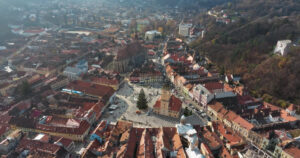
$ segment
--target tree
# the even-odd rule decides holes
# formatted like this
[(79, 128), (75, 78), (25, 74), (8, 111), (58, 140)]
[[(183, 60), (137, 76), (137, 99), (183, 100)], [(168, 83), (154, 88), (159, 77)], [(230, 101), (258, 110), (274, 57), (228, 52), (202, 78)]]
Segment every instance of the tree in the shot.
[(187, 116), (185, 117), (190, 116), (192, 115), (192, 111), (191, 111), (186, 107), (185, 106), (184, 112), (184, 116)]
[(139, 109), (147, 109), (148, 108), (147, 101), (145, 94), (143, 89), (141, 89), (141, 90), (138, 97), (137, 106)]
[(225, 75), (225, 67), (223, 66), (222, 65), (219, 69), (221, 75)]
[(20, 86), (19, 84), (18, 91), (19, 89), (19, 94), (22, 96), (27, 96), (32, 93), (32, 89), (30, 84), (26, 81), (24, 81)]

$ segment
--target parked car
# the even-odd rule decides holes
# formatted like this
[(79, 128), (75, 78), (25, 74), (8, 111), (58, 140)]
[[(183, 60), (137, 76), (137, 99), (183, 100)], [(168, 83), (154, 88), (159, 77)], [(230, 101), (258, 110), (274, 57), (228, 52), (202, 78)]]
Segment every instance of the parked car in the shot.
[(207, 120), (210, 121), (211, 121), (211, 118), (207, 116)]

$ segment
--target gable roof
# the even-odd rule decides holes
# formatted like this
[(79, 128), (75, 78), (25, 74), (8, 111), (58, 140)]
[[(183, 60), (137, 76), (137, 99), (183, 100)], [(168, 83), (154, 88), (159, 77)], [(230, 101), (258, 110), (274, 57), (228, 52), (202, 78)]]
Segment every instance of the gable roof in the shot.
[(252, 130), (250, 129), (254, 128), (254, 125), (250, 123), (246, 120), (239, 116), (237, 117), (232, 121), (237, 124), (238, 124), (244, 128), (248, 129), (246, 130)]

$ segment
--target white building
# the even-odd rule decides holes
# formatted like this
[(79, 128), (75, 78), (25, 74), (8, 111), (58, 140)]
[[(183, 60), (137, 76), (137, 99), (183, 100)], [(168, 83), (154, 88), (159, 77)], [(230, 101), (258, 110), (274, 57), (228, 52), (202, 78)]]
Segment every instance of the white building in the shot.
[(88, 70), (88, 62), (84, 60), (82, 60), (78, 62), (75, 67), (69, 67), (71, 66), (66, 67), (66, 68), (63, 73), (63, 75), (68, 77), (71, 80), (75, 80), (79, 78), (81, 74), (86, 73)]
[(66, 67), (66, 68), (63, 73), (63, 75), (67, 77), (71, 80), (75, 80), (78, 79), (81, 73), (80, 69), (79, 69), (75, 67)]
[(208, 83), (206, 84), (200, 84), (196, 85), (193, 89), (193, 97), (195, 100), (196, 101), (202, 105), (205, 106), (213, 100), (216, 99), (216, 100), (220, 99), (236, 97), (236, 96), (237, 95), (232, 92), (228, 92), (224, 91), (222, 84), (218, 83)]
[(190, 35), (190, 29), (191, 29), (193, 25), (189, 23), (188, 24), (186, 23), (181, 22), (179, 25), (179, 35), (184, 36), (186, 37)]
[(162, 35), (161, 32), (154, 30), (150, 31), (147, 31), (145, 34), (145, 39), (148, 40), (152, 41), (154, 38)]
[(177, 131), (179, 135), (183, 137), (188, 141), (189, 145), (189, 147), (187, 148), (185, 148), (186, 154), (187, 152), (188, 157), (195, 158), (202, 158), (205, 156), (203, 155), (202, 155), (198, 147), (199, 144), (199, 140), (197, 135), (197, 131), (195, 130), (191, 124), (186, 124), (186, 119), (183, 115), (180, 120), (180, 124), (176, 124)]
[(287, 52), (289, 47), (292, 43), (292, 41), (290, 40), (280, 40), (282, 41), (278, 41), (274, 51), (275, 54), (286, 55)]

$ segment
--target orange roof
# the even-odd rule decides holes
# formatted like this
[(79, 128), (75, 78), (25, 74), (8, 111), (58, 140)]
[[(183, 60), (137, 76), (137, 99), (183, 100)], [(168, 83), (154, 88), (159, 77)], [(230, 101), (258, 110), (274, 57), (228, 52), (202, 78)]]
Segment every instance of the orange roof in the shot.
[(140, 140), (140, 142), (137, 153), (137, 158), (153, 158), (155, 157), (153, 152), (154, 150), (154, 145), (152, 140), (151, 137), (149, 129), (144, 129), (142, 136)]
[(118, 85), (119, 83), (120, 82), (116, 79), (110, 79), (106, 77), (99, 77), (101, 78), (95, 77), (90, 78), (91, 80), (91, 82), (99, 84), (114, 85)]
[(233, 155), (232, 157), (228, 150), (224, 147), (222, 147), (222, 149), (220, 153), (220, 157), (227, 158), (233, 158)]
[(227, 110), (223, 107), (219, 110), (218, 115), (218, 116), (222, 118), (230, 111)]
[(202, 85), (208, 90), (211, 91), (219, 89), (224, 89), (224, 87), (222, 83), (218, 82), (209, 82)]
[(160, 108), (161, 103), (160, 98), (159, 98), (156, 102), (154, 106), (152, 107), (155, 108)]
[(193, 88), (193, 85), (192, 84), (188, 84), (184, 86), (189, 90)]
[(296, 147), (292, 146), (294, 147), (286, 148), (283, 150), (291, 156), (295, 158), (299, 157), (300, 153), (300, 149)]
[(272, 108), (271, 109), (271, 111), (281, 110), (282, 109), (278, 107), (269, 103), (265, 102), (262, 104), (266, 107)]
[(0, 128), (0, 136), (1, 136), (11, 129), (9, 125), (1, 125)]
[[(87, 147), (87, 151), (101, 151), (104, 153), (103, 157), (109, 157), (113, 155), (113, 153), (117, 153), (117, 157), (133, 157), (136, 153), (136, 157), (140, 158), (144, 157), (148, 158), (161, 157), (168, 152), (164, 149), (171, 151), (177, 151), (176, 157), (180, 158), (184, 158), (186, 157), (184, 149), (179, 136), (175, 127), (149, 128), (138, 128), (132, 127), (132, 123), (125, 121), (118, 121), (116, 125), (106, 125), (107, 121), (102, 121), (98, 126), (93, 133), (97, 134), (103, 139), (104, 143), (101, 144), (95, 140), (90, 143)], [(156, 141), (152, 141), (152, 137), (156, 137)], [(104, 133), (108, 133), (108, 135), (103, 136)], [(121, 142), (118, 144), (116, 144), (117, 141)], [(156, 149), (156, 153), (152, 152)]]
[(232, 121), (234, 122), (247, 129), (247, 130), (251, 130), (254, 126), (254, 125), (250, 123), (246, 120), (239, 116), (237, 117)]
[(233, 87), (232, 89), (229, 84), (225, 83), (224, 86), (225, 91), (233, 92), (231, 91), (233, 91)]
[(80, 91), (87, 94), (92, 95), (98, 96), (100, 97), (104, 97), (104, 96), (108, 97), (112, 96), (115, 91), (114, 89), (108, 86), (94, 84), (87, 82), (77, 80), (72, 82), (68, 85), (68, 88), (75, 90)]
[(216, 122), (217, 128), (219, 133), (229, 141), (227, 142), (231, 145), (234, 145), (239, 144), (242, 140), (243, 139), (236, 134), (229, 128), (227, 128), (220, 122)]
[(175, 111), (178, 112), (181, 110), (182, 104), (181, 100), (176, 97), (173, 95), (170, 97), (169, 106), (169, 110)]
[(296, 106), (293, 104), (291, 104), (287, 109), (290, 111), (295, 111), (296, 110)]
[(211, 148), (218, 148), (222, 146), (222, 142), (218, 136), (217, 137), (216, 133), (212, 132), (207, 129), (207, 127), (202, 128), (205, 130), (201, 131), (198, 131), (198, 133), (201, 133), (204, 140), (205, 140), (204, 142)]
[(236, 117), (237, 119), (238, 115), (232, 111), (228, 110), (230, 111), (225, 115), (225, 118), (229, 121), (233, 121)]
[[(182, 107), (182, 101), (173, 95), (172, 95), (169, 100), (169, 110), (177, 112), (181, 112), (180, 111)], [(160, 108), (161, 104), (161, 98), (159, 98), (156, 102), (154, 106), (152, 107), (155, 108)]]
[(296, 117), (292, 116), (286, 111), (282, 109), (281, 112), (281, 116), (280, 114), (281, 118), (283, 118), (285, 122), (295, 121), (298, 119)]
[(223, 108), (223, 104), (219, 102), (212, 102), (212, 103), (208, 105), (208, 106), (214, 110), (214, 111), (218, 112)]
[(43, 142), (38, 141), (34, 140), (30, 140), (26, 138), (24, 138), (20, 141), (19, 145), (18, 145), (16, 150), (21, 152), (26, 149), (29, 150), (34, 151), (32, 150), (37, 150), (48, 153), (56, 155), (57, 153), (61, 147), (57, 145)]

